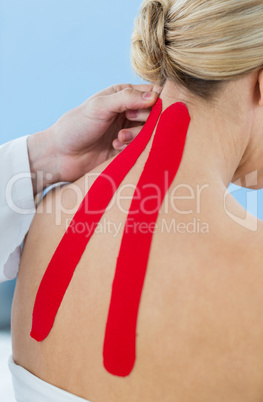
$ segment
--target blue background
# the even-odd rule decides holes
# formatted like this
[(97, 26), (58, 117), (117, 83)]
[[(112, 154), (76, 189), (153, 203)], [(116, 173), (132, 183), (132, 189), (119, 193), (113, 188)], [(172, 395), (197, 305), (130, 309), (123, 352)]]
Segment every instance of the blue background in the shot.
[[(0, 0), (0, 144), (16, 138), (42, 130), (50, 126), (64, 113), (80, 104), (95, 93), (113, 84), (130, 82), (135, 83), (142, 82), (133, 72), (130, 66), (130, 44), (134, 18), (140, 7), (140, 1), (126, 2), (122, 1), (108, 2), (104, 0), (91, 1), (83, 0)], [(12, 297), (15, 281), (0, 283), (0, 329), (9, 326)]]
[(113, 84), (130, 82), (142, 83), (131, 70), (129, 57), (131, 36), (134, 18), (140, 7), (140, 1), (135, 0), (127, 2), (118, 0), (109, 2), (104, 0), (89, 1), (85, 0), (1, 0), (0, 4), (1, 56), (0, 108), (1, 112), (0, 127), (1, 142), (44, 129), (55, 122), (62, 114), (81, 103), (94, 93)]
[[(96, 92), (116, 83), (142, 83), (135, 75), (130, 67), (130, 44), (134, 18), (140, 8), (141, 0), (125, 1), (117, 0), (110, 2), (103, 0), (92, 1), (84, 0), (1, 0), (0, 5), (0, 109), (1, 113), (0, 124), (0, 143), (44, 129), (53, 124), (62, 114), (81, 103)], [(258, 194), (258, 208), (254, 202), (248, 206), (249, 211), (263, 220), (263, 194), (261, 190)], [(234, 195), (246, 209), (247, 190), (237, 190)]]

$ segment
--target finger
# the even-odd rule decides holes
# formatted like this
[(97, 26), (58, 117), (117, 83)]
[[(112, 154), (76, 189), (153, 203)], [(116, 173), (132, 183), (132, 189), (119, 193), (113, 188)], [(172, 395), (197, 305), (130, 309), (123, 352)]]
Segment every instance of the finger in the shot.
[(157, 93), (160, 95), (163, 89), (163, 87), (157, 84), (155, 85), (141, 84), (139, 85), (132, 85), (133, 88), (144, 92), (153, 91)]
[[(115, 84), (117, 85), (113, 85), (101, 91), (94, 95), (95, 96), (105, 96), (120, 92), (121, 91), (125, 89), (135, 89), (144, 92), (149, 92), (155, 89), (153, 84), (141, 84), (137, 85), (129, 84)], [(158, 92), (158, 90), (155, 90), (155, 92)], [(157, 87), (156, 87), (157, 89), (159, 88)]]
[(144, 92), (148, 92), (153, 91), (158, 92), (154, 90), (154, 85), (152, 84), (140, 84), (138, 85), (132, 85), (131, 87), (137, 90)]
[(131, 121), (144, 122), (147, 120), (150, 114), (151, 110), (151, 108), (147, 108), (149, 109), (139, 110), (127, 110), (125, 114), (127, 119)]
[(117, 139), (115, 139), (112, 143), (113, 148), (116, 150), (120, 151), (126, 148), (128, 144), (125, 144), (121, 142)]
[(130, 129), (125, 129), (121, 130), (118, 134), (118, 139), (120, 143), (125, 144), (129, 143), (139, 134), (143, 127), (144, 126), (137, 126), (139, 127), (128, 128)]
[(163, 87), (159, 85), (147, 84), (140, 84), (136, 85), (130, 84), (117, 84), (109, 87), (103, 90), (98, 92), (85, 101), (84, 104), (92, 99), (99, 98), (97, 97), (111, 95), (115, 93), (117, 93), (123, 90), (128, 88), (138, 90), (142, 92), (149, 92), (153, 91), (157, 93), (160, 95), (162, 91)]
[(163, 88), (163, 87), (158, 84), (139, 84), (135, 85), (131, 84), (118, 84), (108, 88), (108, 91), (113, 91), (110, 93), (118, 92), (124, 89), (131, 88), (139, 90), (143, 92), (155, 91), (156, 92), (159, 94), (162, 92)]
[(108, 113), (114, 115), (117, 113), (122, 113), (128, 110), (133, 110), (146, 109), (152, 106), (156, 102), (158, 98), (158, 94), (154, 91), (150, 92), (144, 92), (137, 90), (133, 88), (126, 88), (118, 92), (108, 96), (104, 96), (99, 98), (96, 98), (99, 102), (102, 110), (107, 110)]

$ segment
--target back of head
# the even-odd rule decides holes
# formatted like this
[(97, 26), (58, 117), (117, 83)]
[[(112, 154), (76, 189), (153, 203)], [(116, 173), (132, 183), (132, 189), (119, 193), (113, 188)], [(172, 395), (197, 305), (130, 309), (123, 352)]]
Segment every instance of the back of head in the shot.
[(263, 66), (263, 0), (144, 0), (140, 13), (135, 22), (135, 26), (132, 38), (132, 48), (131, 55), (133, 68), (138, 75), (151, 83), (163, 85), (167, 79), (181, 84), (192, 92), (208, 100), (212, 98), (222, 86), (224, 82), (237, 79)]

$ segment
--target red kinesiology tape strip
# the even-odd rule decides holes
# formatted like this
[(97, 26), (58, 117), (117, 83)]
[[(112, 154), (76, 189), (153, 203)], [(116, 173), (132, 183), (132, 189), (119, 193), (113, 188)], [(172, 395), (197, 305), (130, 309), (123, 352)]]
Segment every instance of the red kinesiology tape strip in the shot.
[[(33, 312), (31, 333), (31, 337), (38, 341), (44, 340), (48, 335), (53, 325), (57, 313), (75, 270), (78, 263), (86, 247), (88, 242), (107, 207), (119, 186), (147, 145), (151, 137), (159, 117), (162, 110), (162, 102), (159, 98), (151, 112), (151, 113), (139, 135), (112, 161), (92, 185), (71, 222), (57, 248), (45, 272), (36, 295)], [(77, 232), (76, 227), (81, 222), (86, 222), (92, 230), (90, 231), (89, 236)]]
[[(104, 358), (104, 365), (107, 371), (114, 375), (123, 377), (129, 375), (134, 365), (136, 353), (136, 330), (137, 318), (150, 250), (153, 232), (153, 227), (156, 223), (159, 211), (165, 195), (176, 175), (182, 159), (190, 118), (187, 108), (183, 103), (175, 103), (162, 113), (147, 161), (135, 191), (140, 197), (133, 198), (124, 230), (115, 273), (112, 289), (111, 299), (106, 327), (103, 352)], [(148, 202), (146, 211), (146, 203), (142, 205), (143, 200)], [(158, 197), (156, 197), (156, 187), (158, 191)]]
[[(183, 103), (176, 103), (166, 109), (161, 116), (147, 161), (136, 188), (135, 194), (141, 194), (140, 200), (135, 196), (132, 201), (123, 234), (112, 290), (111, 299), (105, 333), (103, 353), (104, 357), (104, 366), (109, 373), (123, 377), (129, 375), (134, 365), (135, 360), (137, 316), (146, 272), (152, 238), (152, 230), (137, 231), (133, 229), (142, 223), (149, 228), (156, 222), (162, 202), (179, 168), (183, 154), (190, 118), (187, 108)], [(31, 336), (38, 341), (44, 340), (48, 335), (54, 323), (55, 318), (78, 263), (93, 233), (115, 192), (150, 140), (162, 109), (162, 102), (160, 98), (155, 105), (143, 129), (130, 145), (115, 158), (95, 181), (85, 197), (55, 252), (49, 264), (39, 287), (34, 305)], [(92, 229), (88, 237), (74, 229), (80, 222), (88, 224)], [(147, 211), (141, 208), (142, 199), (147, 201)], [(160, 190), (156, 198), (156, 188)]]

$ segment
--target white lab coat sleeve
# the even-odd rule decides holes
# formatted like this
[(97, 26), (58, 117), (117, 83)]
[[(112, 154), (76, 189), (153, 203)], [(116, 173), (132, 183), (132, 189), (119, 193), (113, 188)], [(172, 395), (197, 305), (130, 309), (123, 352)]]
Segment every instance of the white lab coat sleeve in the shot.
[(29, 229), (36, 210), (34, 200), (27, 145), (28, 136), (25, 136), (0, 146), (0, 282), (15, 278), (18, 272), (21, 252), (21, 245)]

